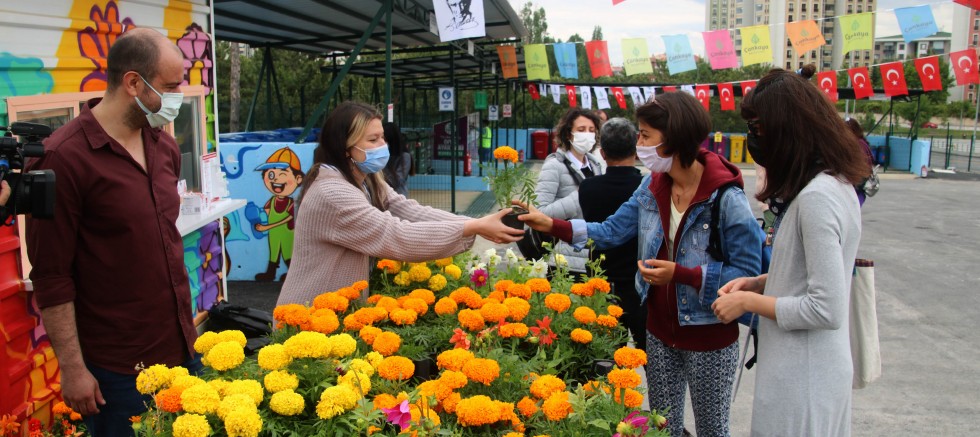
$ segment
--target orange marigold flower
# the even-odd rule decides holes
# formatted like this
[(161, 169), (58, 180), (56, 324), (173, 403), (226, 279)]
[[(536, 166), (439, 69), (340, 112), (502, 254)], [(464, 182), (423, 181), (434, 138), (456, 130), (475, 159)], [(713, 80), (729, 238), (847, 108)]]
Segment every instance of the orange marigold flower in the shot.
[(443, 258), (435, 260), (434, 262), (439, 268), (445, 267), (453, 263), (453, 258), (451, 257), (445, 257), (447, 258)]
[(361, 298), (361, 291), (356, 289), (352, 287), (344, 287), (336, 291), (337, 294), (349, 300), (355, 300)]
[(399, 402), (393, 395), (386, 393), (382, 393), (375, 396), (373, 400), (374, 409), (390, 409), (395, 407)]
[(522, 338), (528, 334), (529, 330), (527, 326), (523, 323), (509, 323), (500, 327), (499, 332), (500, 336), (503, 338), (521, 337)]
[(480, 294), (468, 287), (461, 287), (449, 294), (450, 299), (451, 298), (459, 304), (464, 304), (470, 308), (480, 308), (483, 304), (483, 299)]
[(274, 310), (273, 315), (274, 319), (278, 322), (277, 326), (281, 327), (285, 325), (297, 327), (302, 330), (306, 330), (310, 329), (310, 313), (307, 307), (297, 304), (278, 305)]
[(452, 299), (448, 297), (443, 297), (436, 303), (435, 308), (435, 312), (440, 316), (444, 315), (455, 314), (458, 307), (457, 302)]
[(557, 421), (564, 419), (573, 411), (571, 403), (569, 401), (569, 393), (563, 391), (561, 392), (556, 392), (544, 400), (541, 408), (548, 420)]
[(540, 411), (536, 401), (526, 396), (517, 403), (517, 408), (522, 416), (529, 417)]
[(388, 318), (389, 311), (382, 307), (364, 307), (357, 310), (354, 314), (365, 324), (371, 324), (383, 321)]
[(399, 380), (407, 380), (413, 376), (415, 368), (414, 364), (409, 358), (398, 356), (391, 356), (382, 360), (377, 369), (379, 377), (392, 381)]
[(615, 317), (608, 315), (601, 315), (596, 318), (596, 323), (601, 326), (608, 328), (613, 328), (617, 326), (618, 322)]
[(484, 305), (479, 311), (479, 313), (486, 322), (497, 323), (506, 319), (509, 315), (509, 308), (502, 303), (492, 302)]
[(456, 371), (461, 371), (464, 365), (469, 361), (475, 358), (473, 353), (466, 349), (454, 348), (440, 353), (437, 357), (437, 366), (441, 369)]
[(388, 296), (384, 296), (378, 300), (378, 301), (375, 305), (376, 307), (383, 308), (389, 312), (394, 309), (401, 307), (396, 299)]
[[(426, 314), (428, 310), (428, 305), (424, 299), (413, 297), (409, 297), (401, 303), (403, 309), (408, 309), (414, 311), (417, 315), (421, 316)], [(433, 298), (434, 301), (434, 295)]]
[(508, 309), (509, 314), (508, 318), (515, 322), (523, 320), (529, 312), (531, 307), (530, 303), (525, 299), (517, 297), (510, 297), (505, 299), (503, 303)]
[(504, 292), (495, 290), (495, 291), (489, 293), (486, 299), (495, 301), (501, 304), (506, 297), (506, 296)]
[(69, 407), (67, 406), (65, 402), (59, 400), (52, 408), (52, 413), (56, 415), (69, 415), (74, 411)]
[(355, 314), (352, 314), (344, 317), (343, 322), (345, 331), (358, 331), (367, 325), (360, 320)]
[(391, 274), (397, 273), (401, 271), (402, 265), (400, 262), (393, 260), (387, 259), (383, 259), (378, 261), (376, 267), (386, 273)]
[(70, 415), (69, 417), (71, 421), (78, 421), (82, 419), (82, 415), (78, 413), (73, 411)]
[(610, 383), (617, 388), (633, 388), (639, 386), (641, 382), (641, 377), (636, 371), (629, 369), (616, 368), (609, 372), (607, 378)]
[(626, 347), (622, 347), (614, 352), (614, 358), (618, 366), (627, 369), (633, 369), (645, 365), (647, 362), (647, 356), (645, 351), (636, 348)]
[(492, 399), (483, 395), (479, 395), (460, 400), (456, 406), (456, 414), (460, 425), (465, 426), (481, 426), (491, 424), (500, 420), (500, 411)]
[(593, 278), (588, 281), (587, 285), (595, 291), (603, 293), (610, 293), (611, 287), (608, 281), (602, 278)]
[(322, 294), (314, 298), (313, 303), (314, 308), (318, 309), (325, 308), (330, 309), (337, 313), (342, 313), (346, 311), (349, 304), (349, 300), (343, 296), (335, 292), (331, 292)]
[(439, 379), (440, 382), (451, 390), (455, 390), (464, 387), (468, 383), (468, 379), (463, 372), (459, 371), (446, 370), (441, 375)]
[(587, 383), (583, 385), (583, 390), (588, 393), (597, 393), (601, 390), (608, 393), (609, 391), (608, 387), (604, 383), (594, 380), (592, 380), (587, 382)]
[(511, 286), (515, 284), (515, 282), (511, 280), (507, 279), (497, 281), (494, 285), (494, 290), (506, 293)]
[(545, 399), (555, 393), (563, 391), (566, 389), (566, 383), (559, 378), (553, 375), (543, 375), (533, 381), (530, 387), (530, 393), (539, 399)]
[(340, 322), (336, 314), (330, 309), (323, 308), (315, 311), (311, 318), (311, 330), (325, 334), (331, 334), (339, 328)]
[(587, 344), (591, 342), (593, 337), (592, 333), (587, 330), (577, 328), (572, 331), (570, 335), (572, 340), (575, 342), (583, 344)]
[(494, 150), (493, 155), (495, 159), (500, 160), (508, 160), (513, 163), (517, 163), (519, 159), (519, 155), (517, 151), (513, 148), (508, 146), (500, 146)]
[(373, 350), (384, 356), (390, 356), (397, 352), (401, 344), (401, 337), (394, 333), (385, 331), (377, 334), (372, 345)]
[(367, 299), (367, 303), (374, 305), (375, 304), (382, 298), (387, 296), (376, 294), (371, 294)]
[[(642, 405), (643, 399), (643, 395), (635, 389), (628, 389), (622, 390), (618, 389), (614, 391), (614, 400), (616, 403), (623, 404), (629, 408), (636, 408)], [(625, 404), (621, 399), (620, 393), (624, 393), (623, 397), (625, 400)]]
[(360, 292), (367, 289), (369, 284), (367, 280), (362, 280), (360, 281), (354, 282), (350, 287)]
[(524, 299), (526, 300), (531, 298), (532, 292), (531, 287), (525, 284), (513, 284), (507, 291), (507, 295), (510, 297), (514, 297)]
[(619, 318), (623, 315), (624, 311), (620, 306), (616, 305), (609, 305), (607, 308), (607, 312), (609, 315), (618, 319)]
[(597, 317), (595, 312), (591, 308), (583, 306), (579, 306), (573, 313), (573, 317), (578, 321), (583, 324), (587, 325), (595, 322)]
[(473, 358), (463, 365), (462, 371), (469, 380), (488, 385), (499, 377), (500, 371), (499, 364), (493, 359)]
[(458, 314), (458, 320), (462, 327), (470, 331), (478, 331), (485, 328), (485, 322), (483, 317), (479, 311), (468, 309), (463, 309)]
[(544, 302), (546, 307), (555, 311), (559, 313), (563, 313), (570, 308), (571, 302), (569, 296), (563, 294), (557, 293), (549, 293), (545, 298)]
[(549, 293), (551, 290), (551, 286), (550, 282), (546, 279), (542, 278), (533, 278), (526, 281), (526, 285), (530, 288), (532, 292), (543, 293)]
[(156, 405), (160, 410), (172, 413), (179, 413), (182, 409), (181, 398), (182, 390), (175, 388), (168, 388), (157, 393), (154, 398)]
[(374, 343), (375, 339), (382, 331), (381, 329), (373, 326), (365, 326), (359, 330), (359, 337), (364, 340), (366, 344), (371, 345)]
[(461, 400), (460, 394), (456, 392), (453, 392), (442, 401), (442, 406), (445, 411), (450, 414), (456, 414), (456, 408)]
[(594, 295), (594, 289), (586, 284), (577, 283), (572, 285), (570, 289), (571, 293), (577, 295), (585, 297), (589, 297)]
[[(427, 305), (431, 305), (436, 302), (435, 295), (431, 290), (425, 289), (416, 289), (409, 293), (409, 297), (420, 299)], [(419, 314), (424, 314), (423, 312)]]
[(418, 314), (414, 311), (410, 309), (394, 309), (389, 315), (390, 320), (398, 325), (411, 325), (415, 323), (417, 319)]

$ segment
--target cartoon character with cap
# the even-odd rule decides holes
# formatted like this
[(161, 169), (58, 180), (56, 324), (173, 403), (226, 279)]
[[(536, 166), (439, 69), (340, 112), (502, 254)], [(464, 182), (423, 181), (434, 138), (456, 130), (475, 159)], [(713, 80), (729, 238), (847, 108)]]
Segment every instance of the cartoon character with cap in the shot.
[[(255, 281), (273, 281), (279, 265), (280, 254), (288, 269), (291, 259), (294, 239), (295, 215), (295, 202), (291, 195), (297, 191), (301, 184), (304, 176), (300, 161), (295, 152), (287, 147), (275, 151), (264, 164), (258, 166), (255, 170), (262, 172), (262, 178), (265, 186), (273, 195), (263, 207), (268, 218), (267, 223), (257, 223), (253, 226), (257, 232), (268, 232), (270, 253), (268, 266), (266, 271), (255, 276)], [(280, 280), (285, 280), (285, 275)]]

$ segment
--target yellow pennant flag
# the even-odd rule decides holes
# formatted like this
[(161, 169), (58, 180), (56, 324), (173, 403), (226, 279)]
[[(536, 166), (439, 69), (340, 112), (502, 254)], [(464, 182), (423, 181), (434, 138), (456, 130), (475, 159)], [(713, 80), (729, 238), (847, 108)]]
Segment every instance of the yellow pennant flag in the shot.
[(845, 55), (850, 52), (856, 50), (873, 50), (874, 46), (874, 32), (873, 13), (869, 12), (867, 13), (855, 14), (840, 16), (839, 21), (843, 39), (843, 52)]
[(524, 46), (524, 61), (528, 80), (546, 80), (550, 79), (550, 69), (545, 44), (532, 44)]
[(786, 24), (786, 31), (794, 49), (796, 50), (798, 58), (807, 52), (818, 48), (827, 43), (814, 20), (806, 20), (804, 21), (791, 22)]
[(742, 43), (741, 54), (743, 66), (747, 66), (769, 62), (770, 64), (773, 58), (771, 44), (769, 26), (767, 25), (744, 27), (739, 29)]
[(623, 60), (625, 71), (628, 76), (639, 74), (653, 74), (652, 65), (646, 39), (642, 38), (622, 39), (622, 46)]

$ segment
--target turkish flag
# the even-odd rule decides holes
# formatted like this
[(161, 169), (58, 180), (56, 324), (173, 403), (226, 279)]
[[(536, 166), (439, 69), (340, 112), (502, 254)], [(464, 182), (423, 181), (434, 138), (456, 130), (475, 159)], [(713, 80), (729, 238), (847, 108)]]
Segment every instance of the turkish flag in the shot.
[(819, 87), (833, 102), (837, 102), (838, 100), (837, 78), (836, 71), (827, 71), (818, 73), (817, 78)]
[(916, 69), (921, 81), (923, 91), (942, 91), (942, 82), (939, 70), (938, 56), (931, 56), (933, 57), (917, 58), (914, 61)]
[(617, 103), (621, 109), (626, 109), (627, 107), (626, 101), (622, 87), (610, 87), (610, 91), (611, 91)]
[(566, 85), (565, 87), (567, 92), (568, 98), (569, 103), (570, 107), (574, 108), (578, 106), (577, 103), (577, 98), (574, 85)]
[(856, 99), (865, 99), (871, 97), (874, 93), (870, 80), (870, 74), (867, 67), (849, 68), (848, 73)]
[(528, 91), (532, 99), (536, 101), (540, 99), (540, 94), (537, 85), (533, 83), (528, 83), (527, 86)]
[(676, 91), (676, 87), (674, 86), (664, 86), (663, 89), (664, 92), (674, 92)]
[(954, 70), (957, 85), (973, 84), (980, 83), (980, 74), (978, 74), (978, 68), (977, 64), (978, 58), (975, 49), (967, 49), (958, 52), (950, 53), (950, 61)]
[[(954, 0), (954, 2), (965, 6), (970, 8), (974, 10), (980, 9), (980, 0)], [(616, 4), (616, 0), (614, 0), (614, 5)], [(619, 1), (625, 1), (621, 0)]]
[(879, 68), (881, 74), (885, 95), (889, 97), (899, 96), (908, 94), (907, 86), (904, 75), (903, 62), (893, 62), (880, 65)]
[(710, 89), (708, 85), (696, 85), (695, 88), (695, 97), (699, 100), (706, 110), (709, 110), (710, 102)]
[(750, 91), (756, 87), (756, 85), (757, 81), (753, 80), (748, 80), (740, 82), (740, 87), (742, 91), (742, 96), (744, 97)]
[(735, 103), (733, 91), (733, 83), (720, 83), (717, 85), (719, 92), (719, 96), (721, 108), (722, 111), (735, 111)]

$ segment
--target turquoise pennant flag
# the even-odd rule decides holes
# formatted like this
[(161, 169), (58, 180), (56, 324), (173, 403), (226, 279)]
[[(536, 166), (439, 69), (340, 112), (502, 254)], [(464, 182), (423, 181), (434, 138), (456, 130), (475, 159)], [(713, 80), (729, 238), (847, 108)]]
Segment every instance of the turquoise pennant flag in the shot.
[(557, 43), (553, 45), (554, 53), (558, 67), (560, 76), (564, 78), (577, 79), (578, 77), (578, 69), (576, 47), (576, 43)]
[(689, 39), (686, 35), (670, 35), (668, 36), (662, 36), (666, 47), (667, 65), (670, 74), (672, 75), (697, 69)]
[(906, 43), (934, 35), (939, 31), (931, 9), (929, 5), (895, 9), (895, 14), (898, 20), (903, 37)]

